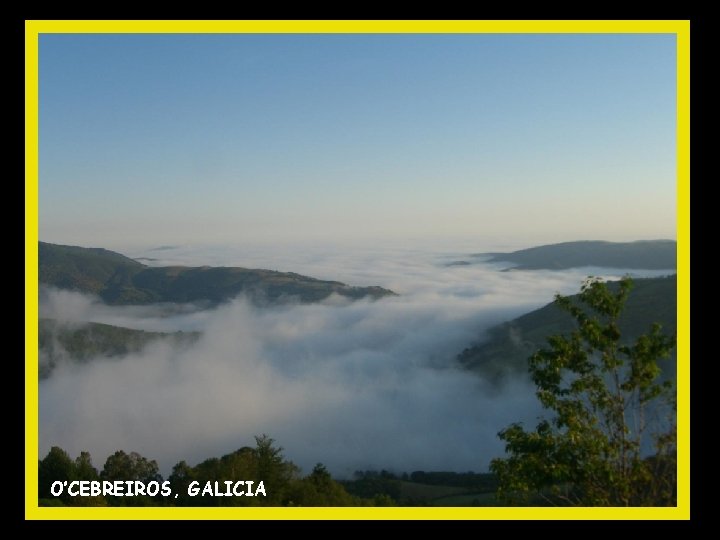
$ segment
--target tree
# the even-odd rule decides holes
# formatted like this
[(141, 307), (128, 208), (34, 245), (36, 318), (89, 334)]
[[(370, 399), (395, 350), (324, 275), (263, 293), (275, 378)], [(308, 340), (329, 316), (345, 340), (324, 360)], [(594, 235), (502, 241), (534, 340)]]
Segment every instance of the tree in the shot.
[(75, 459), (75, 465), (77, 478), (81, 480), (98, 480), (99, 476), (98, 472), (92, 463), (92, 459), (90, 453), (86, 451), (81, 451), (81, 454)]
[(100, 476), (103, 480), (114, 481), (119, 480), (123, 481), (136, 480), (147, 483), (151, 481), (155, 481), (162, 482), (162, 478), (159, 472), (158, 465), (155, 460), (149, 460), (136, 452), (132, 452), (128, 454), (121, 450), (108, 457), (102, 470)]
[[(120, 449), (108, 457), (100, 474), (100, 479), (104, 481), (140, 481), (147, 485), (151, 481), (162, 483), (163, 479), (159, 472), (158, 465), (155, 460), (149, 460), (136, 452), (126, 453)], [(113, 506), (148, 506), (157, 504), (162, 496), (138, 495), (129, 496), (121, 495), (106, 496), (108, 503)]]
[[(361, 503), (358, 499), (350, 495), (342, 485), (333, 479), (325, 466), (318, 462), (309, 475), (292, 483), (289, 489), (289, 503), (295, 506), (356, 506)], [(384, 498), (380, 498), (379, 502), (386, 504), (387, 502)]]
[(321, 463), (317, 463), (313, 469), (312, 473), (308, 477), (312, 482), (320, 488), (323, 488), (327, 486), (332, 482), (332, 478), (329, 472), (325, 466)]
[(653, 506), (674, 505), (676, 497), (676, 455), (675, 392), (671, 381), (661, 381), (658, 360), (668, 356), (675, 347), (675, 337), (663, 334), (658, 323), (631, 343), (621, 340), (618, 321), (632, 286), (632, 280), (627, 276), (618, 283), (608, 284), (592, 277), (586, 280), (576, 298), (556, 295), (556, 305), (575, 318), (578, 327), (570, 334), (553, 336), (548, 339), (549, 348), (538, 351), (530, 358), (529, 369), (540, 404), (555, 414), (550, 420), (542, 419), (534, 431), (527, 431), (517, 422), (498, 433), (510, 457), (492, 460), (490, 468), (499, 478), (498, 496), (509, 502), (527, 501), (533, 494), (551, 503), (590, 506)]
[(282, 447), (274, 445), (275, 441), (265, 434), (255, 436), (256, 446), (253, 450), (256, 462), (255, 475), (258, 480), (263, 480), (267, 493), (265, 502), (269, 505), (281, 504), (286, 498), (285, 493), (293, 480), (299, 476), (299, 468), (290, 461), (285, 460)]
[[(51, 492), (51, 486), (53, 482), (57, 481), (69, 483), (77, 479), (77, 472), (75, 464), (66, 451), (59, 447), (53, 446), (45, 458), (39, 461), (38, 477), (39, 489), (39, 498), (54, 498)], [(64, 501), (70, 500), (66, 489), (59, 498)]]

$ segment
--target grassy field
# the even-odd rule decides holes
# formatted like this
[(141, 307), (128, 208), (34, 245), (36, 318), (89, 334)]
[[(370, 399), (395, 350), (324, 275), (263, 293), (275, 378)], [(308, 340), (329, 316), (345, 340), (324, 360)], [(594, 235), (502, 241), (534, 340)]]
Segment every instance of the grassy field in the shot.
[(445, 506), (449, 507), (458, 506), (495, 506), (498, 504), (495, 498), (494, 492), (478, 492), (461, 487), (438, 485), (430, 485), (413, 482), (401, 481), (401, 500), (408, 501), (415, 504), (420, 503), (432, 506)]
[(486, 492), (484, 493), (467, 493), (437, 498), (431, 501), (431, 506), (446, 507), (459, 507), (478, 506), (485, 507), (500, 506), (493, 492)]
[(461, 494), (465, 494), (467, 490), (461, 487), (423, 484), (412, 482), (401, 481), (401, 498), (423, 499), (430, 500), (438, 498)]

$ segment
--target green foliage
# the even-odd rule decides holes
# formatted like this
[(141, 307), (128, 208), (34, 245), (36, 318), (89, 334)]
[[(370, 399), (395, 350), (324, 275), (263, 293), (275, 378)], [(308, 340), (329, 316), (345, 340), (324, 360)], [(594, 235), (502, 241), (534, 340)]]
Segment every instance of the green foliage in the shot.
[(78, 480), (98, 480), (100, 477), (97, 470), (93, 465), (91, 456), (89, 452), (82, 451), (75, 461), (75, 465), (76, 475)]
[[(75, 463), (65, 451), (59, 447), (53, 446), (45, 458), (39, 462), (38, 475), (39, 498), (50, 498), (54, 496), (51, 493), (51, 486), (54, 481), (69, 482), (77, 479), (77, 475)], [(64, 501), (69, 498), (65, 492), (60, 499)]]
[(534, 494), (553, 504), (596, 506), (651, 506), (674, 505), (676, 494), (675, 394), (670, 381), (659, 382), (658, 359), (668, 356), (675, 345), (675, 338), (662, 333), (659, 324), (630, 344), (622, 344), (618, 321), (633, 284), (631, 278), (624, 278), (613, 290), (599, 279), (590, 278), (584, 283), (577, 299), (556, 295), (556, 305), (571, 315), (576, 322), (576, 329), (567, 335), (555, 335), (548, 340), (549, 348), (538, 351), (531, 357), (529, 368), (541, 405), (555, 414), (551, 420), (541, 420), (534, 431), (527, 431), (519, 424), (514, 424), (499, 432), (510, 457), (492, 460), (491, 469), (499, 479), (498, 497), (510, 502), (524, 502)]
[[(39, 505), (44, 506), (374, 506), (391, 506), (396, 503), (393, 499), (381, 494), (363, 498), (349, 494), (341, 484), (333, 479), (327, 469), (318, 463), (309, 475), (302, 477), (297, 466), (284, 458), (281, 447), (275, 445), (274, 440), (266, 435), (255, 437), (256, 447), (245, 447), (219, 458), (210, 458), (193, 467), (182, 461), (175, 465), (169, 478), (171, 493), (170, 497), (141, 495), (80, 497), (69, 497), (66, 490), (61, 497), (54, 497), (49, 489), (53, 481), (93, 480), (98, 481), (139, 481), (147, 484), (152, 481), (162, 482), (157, 463), (134, 452), (128, 453), (120, 450), (108, 457), (100, 474), (93, 466), (89, 453), (84, 452), (74, 461), (60, 447), (53, 447), (46, 458), (39, 462)], [(213, 490), (217, 481), (219, 493), (226, 493), (226, 482), (230, 481), (233, 485), (240, 480), (254, 482), (250, 489), (246, 483), (237, 490), (246, 494), (242, 496), (227, 496), (203, 495), (202, 491), (208, 482)], [(247, 496), (248, 491), (257, 492), (261, 480), (265, 495)], [(188, 494), (188, 487), (193, 483), (198, 490), (195, 496)]]
[(70, 497), (65, 488), (59, 497), (53, 496), (50, 489), (53, 482), (57, 481), (70, 483), (75, 480), (99, 480), (98, 472), (93, 465), (90, 453), (83, 451), (74, 462), (65, 451), (58, 447), (52, 447), (47, 456), (39, 462), (39, 505), (44, 506), (105, 506), (107, 501), (102, 497), (85, 496)]
[[(146, 484), (152, 481), (162, 482), (162, 477), (159, 473), (157, 461), (148, 459), (135, 452), (127, 453), (121, 450), (108, 457), (100, 474), (100, 479), (104, 481), (139, 481)], [(153, 497), (146, 495), (135, 495), (133, 496), (107, 496), (107, 503), (113, 506), (154, 506), (160, 500), (159, 496)]]
[[(362, 501), (350, 495), (342, 485), (332, 479), (330, 474), (322, 464), (318, 463), (307, 477), (293, 483), (288, 493), (287, 506), (355, 506), (363, 504)], [(382, 504), (387, 505), (386, 499), (379, 499)], [(365, 506), (369, 503), (364, 501)]]
[(147, 483), (153, 481), (162, 481), (162, 477), (159, 473), (158, 465), (155, 460), (149, 460), (136, 452), (132, 452), (128, 454), (121, 450), (119, 450), (107, 458), (104, 467), (100, 474), (102, 480), (114, 481), (119, 480), (123, 481), (132, 480), (136, 480)]
[[(207, 482), (226, 481), (252, 480), (256, 483), (263, 478), (258, 475), (258, 461), (255, 449), (248, 447), (243, 447), (236, 451), (218, 458), (210, 458), (193, 467), (182, 461), (175, 465), (169, 479), (173, 493), (178, 494), (178, 499), (173, 503), (182, 506), (256, 506), (275, 501), (276, 495), (266, 488), (267, 497), (219, 497), (197, 496), (193, 497), (188, 494), (188, 486), (193, 482), (197, 482), (201, 489)], [(274, 483), (275, 488), (280, 490), (284, 486)]]
[[(159, 495), (152, 497), (144, 495), (122, 496), (105, 495), (80, 497), (53, 497), (49, 487), (54, 480), (137, 481), (147, 482), (154, 480), (163, 483), (155, 462), (133, 452), (118, 451), (108, 457), (100, 474), (94, 467), (89, 453), (83, 452), (73, 461), (64, 450), (55, 446), (45, 459), (38, 462), (41, 481), (39, 502), (41, 506), (316, 506), (338, 507), (345, 506), (490, 506), (494, 504), (495, 476), (485, 473), (426, 472), (420, 471), (399, 475), (389, 471), (356, 471), (354, 480), (336, 481), (323, 464), (318, 463), (307, 476), (302, 476), (298, 467), (283, 456), (283, 450), (267, 434), (255, 437), (255, 447), (243, 447), (227, 455), (207, 459), (192, 467), (184, 460), (175, 465), (169, 478), (171, 494), (166, 497)], [(226, 494), (226, 480), (233, 484), (240, 480), (252, 480), (255, 490), (262, 479), (266, 496), (228, 496), (202, 495), (203, 489), (209, 483), (211, 488)], [(187, 490), (192, 482), (197, 495), (191, 497)], [(238, 490), (246, 492), (247, 484)]]
[[(334, 480), (323, 465), (318, 464), (309, 475), (303, 478), (298, 467), (284, 458), (282, 448), (276, 445), (273, 439), (264, 434), (255, 438), (255, 448), (244, 447), (230, 454), (217, 458), (207, 459), (193, 468), (183, 461), (175, 465), (169, 479), (173, 493), (178, 494), (178, 498), (169, 503), (184, 506), (334, 506), (367, 505), (372, 502), (354, 497), (347, 493), (343, 486)], [(252, 480), (255, 486), (262, 480), (267, 496), (249, 497), (224, 497), (192, 496), (188, 495), (188, 487), (194, 480), (201, 489), (207, 482), (228, 481)]]
[(258, 479), (264, 480), (268, 493), (268, 502), (274, 503), (281, 502), (285, 495), (285, 491), (291, 481), (299, 475), (299, 469), (291, 462), (285, 461), (282, 452), (283, 448), (274, 446), (274, 440), (266, 435), (255, 436), (256, 445), (254, 452), (254, 456), (256, 463), (256, 474)]
[[(548, 338), (554, 335), (572, 333), (577, 323), (570, 313), (554, 302), (543, 307), (492, 328), (488, 332), (487, 338), (482, 343), (465, 349), (458, 357), (458, 361), (465, 367), (477, 372), (484, 378), (500, 385), (507, 379), (527, 372), (527, 358), (547, 343)], [(663, 332), (670, 337), (676, 332), (676, 276), (634, 280), (632, 293), (628, 298), (624, 308), (617, 320), (621, 336), (620, 344), (629, 344), (645, 333), (648, 327), (654, 322), (661, 323)], [(675, 375), (675, 359), (672, 354), (668, 360), (659, 360), (663, 378), (672, 379)], [(617, 287), (617, 283), (608, 283), (611, 290)]]

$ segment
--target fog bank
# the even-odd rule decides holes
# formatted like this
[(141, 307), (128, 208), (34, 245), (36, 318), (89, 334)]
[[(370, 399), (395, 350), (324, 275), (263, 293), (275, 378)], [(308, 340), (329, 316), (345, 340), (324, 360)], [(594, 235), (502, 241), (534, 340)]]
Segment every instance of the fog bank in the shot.
[(98, 468), (114, 450), (136, 451), (159, 462), (164, 475), (183, 458), (191, 464), (253, 444), (253, 435), (267, 433), (286, 449), (284, 454), (307, 472), (320, 461), (339, 477), (359, 469), (484, 471), (490, 459), (504, 452), (496, 433), (512, 421), (534, 422), (539, 412), (530, 383), (520, 378), (498, 393), (491, 390), (479, 376), (455, 368), (454, 358), (463, 348), (482, 339), (485, 329), (552, 301), (552, 294), (577, 292), (587, 270), (499, 272), (497, 266), (482, 264), (447, 268), (446, 262), (464, 257), (464, 253), (407, 251), (303, 252), (292, 251), (243, 253), (230, 250), (193, 252), (176, 248), (133, 255), (189, 264), (218, 264), (262, 267), (293, 271), (324, 279), (337, 279), (353, 285), (380, 285), (398, 292), (400, 297), (355, 301), (333, 296), (321, 304), (255, 308), (242, 297), (212, 310), (198, 310), (191, 306), (107, 306), (90, 297), (65, 291), (46, 290), (41, 297), (41, 315), (71, 321), (92, 321), (154, 331), (201, 330), (204, 336), (189, 350), (158, 343), (119, 361), (99, 358), (86, 365), (61, 365), (40, 386), (40, 456), (57, 444), (76, 456), (82, 450), (90, 451)]

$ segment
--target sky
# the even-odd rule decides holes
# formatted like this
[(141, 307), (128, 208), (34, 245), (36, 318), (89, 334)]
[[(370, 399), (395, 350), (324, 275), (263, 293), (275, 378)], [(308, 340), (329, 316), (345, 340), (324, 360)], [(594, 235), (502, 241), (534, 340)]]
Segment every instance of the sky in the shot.
[(676, 237), (675, 87), (675, 36), (671, 35), (81, 35), (46, 34), (40, 36), (40, 157), (39, 192), (40, 240), (84, 246), (120, 247), (233, 242), (364, 242), (492, 239), (524, 247), (541, 243), (585, 239), (626, 240)]

